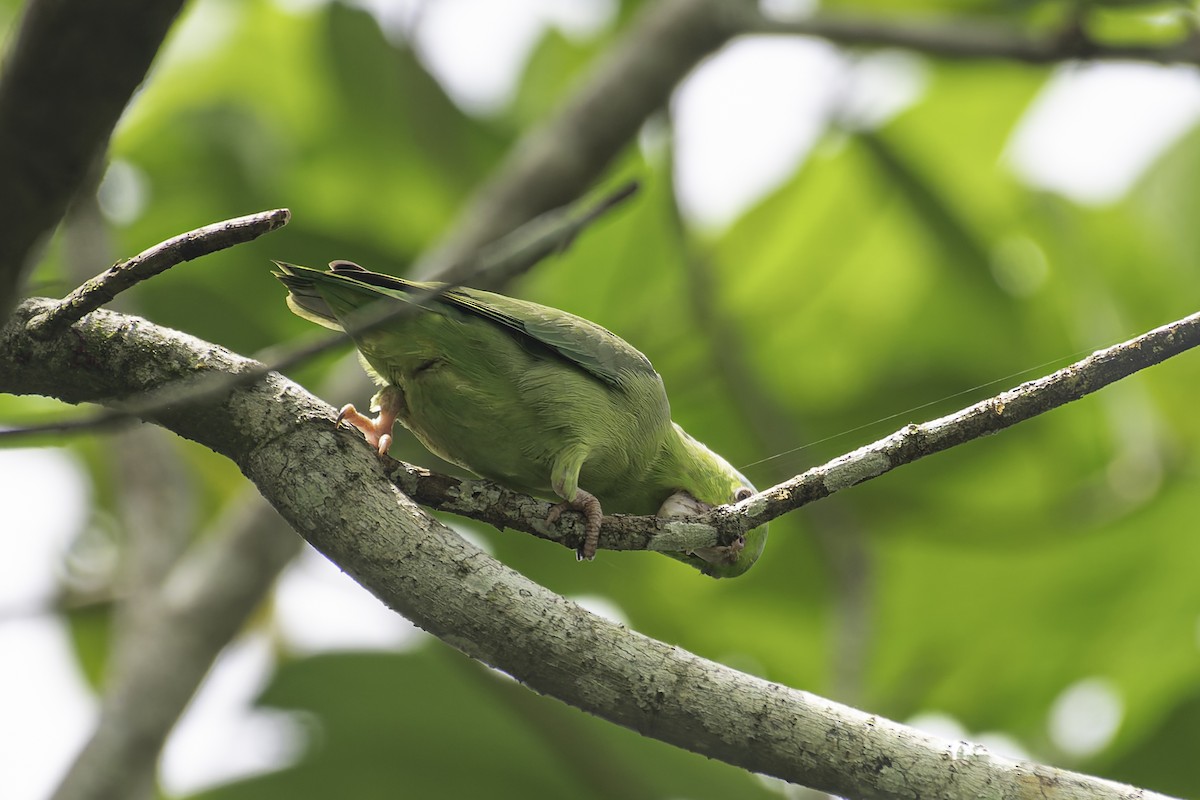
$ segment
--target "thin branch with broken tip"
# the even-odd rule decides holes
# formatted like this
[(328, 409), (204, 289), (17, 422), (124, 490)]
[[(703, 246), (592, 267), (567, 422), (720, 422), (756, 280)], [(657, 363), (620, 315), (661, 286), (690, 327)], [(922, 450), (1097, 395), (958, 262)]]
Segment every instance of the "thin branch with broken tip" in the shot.
[[(397, 307), (367, 309), (347, 331), (278, 352), (269, 362), (246, 369), (235, 375), (216, 375), (162, 388), (157, 392), (113, 405), (110, 409), (83, 419), (67, 420), (0, 431), (0, 440), (10, 440), (39, 435), (107, 430), (143, 418), (152, 418), (161, 409), (210, 397), (253, 382), (270, 373), (287, 370), (348, 342), (352, 334), (365, 332), (419, 310), (421, 304), (473, 279), (512, 279), (554, 253), (563, 251), (592, 223), (633, 195), (639, 186), (632, 181), (580, 210), (568, 208), (554, 210), (531, 221), (449, 272), (451, 281), (412, 297), (412, 303)], [(41, 335), (47, 325), (67, 325), (98, 307), (103, 300), (75, 316), (75, 312), (103, 296), (107, 289), (86, 289), (100, 278), (90, 280), (47, 313), (43, 313), (29, 322), (31, 337), (46, 339)], [(165, 256), (155, 263), (155, 275), (173, 265)], [(152, 252), (197, 233), (193, 231), (147, 250)], [(173, 246), (166, 251), (177, 256), (184, 252)], [(227, 238), (224, 248), (239, 243)], [(66, 306), (70, 311), (58, 312)]]
[(289, 209), (275, 209), (218, 222), (181, 234), (158, 244), (125, 261), (119, 262), (75, 289), (54, 308), (28, 323), (31, 335), (45, 339), (58, 333), (87, 314), (110, 302), (120, 293), (143, 281), (182, 263), (250, 241), (285, 226), (291, 217)]

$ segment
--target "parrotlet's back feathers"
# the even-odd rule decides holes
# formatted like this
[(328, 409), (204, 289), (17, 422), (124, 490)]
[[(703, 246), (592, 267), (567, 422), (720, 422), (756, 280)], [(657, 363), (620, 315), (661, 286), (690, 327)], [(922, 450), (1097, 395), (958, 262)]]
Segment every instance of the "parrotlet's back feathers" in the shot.
[[(365, 368), (381, 388), (372, 400), (373, 420), (347, 405), (339, 416), (361, 430), (382, 455), (390, 445), (392, 424), (399, 419), (430, 451), (476, 474), (524, 492), (562, 498), (551, 519), (565, 506), (582, 511), (587, 522), (581, 558), (594, 555), (602, 511), (667, 516), (696, 513), (749, 496), (754, 489), (735, 469), (672, 422), (662, 379), (641, 352), (599, 325), (557, 309), (485, 291), (461, 287), (430, 297), (437, 284), (414, 282), (366, 270), (351, 262), (337, 261), (326, 271), (277, 262), (277, 276), (289, 290), (288, 305), (300, 316), (332, 329), (351, 328), (367, 307), (384, 308), (398, 303), (417, 304), (416, 313), (405, 313), (365, 333), (351, 333)], [(764, 549), (767, 529), (765, 524), (729, 548), (710, 548), (672, 555), (715, 577), (741, 575)]]

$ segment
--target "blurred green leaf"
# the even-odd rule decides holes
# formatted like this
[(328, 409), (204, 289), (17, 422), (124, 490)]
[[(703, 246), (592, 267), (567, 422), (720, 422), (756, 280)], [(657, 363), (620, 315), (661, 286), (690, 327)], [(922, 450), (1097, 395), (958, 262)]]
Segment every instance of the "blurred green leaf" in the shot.
[(327, 655), (285, 663), (261, 699), (262, 704), (309, 714), (309, 751), (294, 768), (229, 785), (197, 796), (197, 800), (350, 796), (358, 798), (393, 797), (399, 792), (416, 797), (443, 798), (482, 796), (501, 798), (555, 797), (708, 798), (774, 796), (747, 773), (618, 728), (534, 694), (503, 676), (490, 672), (440, 644), (402, 655), (372, 654)]
[(539, 123), (550, 115), (568, 95), (570, 89), (579, 84), (595, 58), (612, 39), (602, 36), (584, 42), (570, 37), (555, 29), (550, 29), (543, 36), (531, 54), (508, 115), (520, 129)]
[(105, 686), (105, 677), (109, 659), (109, 648), (112, 625), (111, 604), (92, 604), (71, 610), (64, 616), (71, 642), (82, 674), (88, 685), (98, 693), (102, 693)]

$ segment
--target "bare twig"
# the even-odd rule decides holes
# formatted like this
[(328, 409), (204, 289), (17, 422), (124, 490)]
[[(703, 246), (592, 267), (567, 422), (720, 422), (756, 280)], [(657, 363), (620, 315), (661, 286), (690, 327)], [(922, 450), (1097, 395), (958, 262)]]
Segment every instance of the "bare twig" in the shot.
[(1095, 353), (1048, 376), (1028, 382), (944, 417), (918, 425), (912, 423), (887, 437), (810, 470), (729, 508), (728, 513), (713, 513), (717, 527), (726, 530), (726, 519), (738, 520), (735, 527), (745, 531), (813, 501), (874, 478), (905, 464), (996, 432), (1074, 401), (1125, 377), (1200, 345), (1200, 313), (1196, 313)]
[(182, 5), (182, 0), (108, 0), (103, 3), (33, 0), (25, 5), (23, 18), (0, 68), (0, 219), (4, 219), (4, 235), (0, 237), (0, 321), (6, 318), (19, 293), (21, 278), (39, 242), (54, 228), (106, 145), (108, 137), (135, 88), (141, 82), (166, 33)]
[(30, 335), (42, 338), (52, 337), (83, 316), (111, 301), (119, 293), (176, 265), (250, 241), (286, 225), (290, 218), (289, 209), (275, 209), (211, 224), (179, 235), (154, 246), (90, 279), (70, 293), (58, 306), (30, 323)]
[[(486, 281), (502, 276), (505, 281), (527, 270), (548, 256), (563, 250), (585, 229), (603, 215), (632, 196), (637, 184), (629, 183), (581, 210), (560, 209), (541, 216), (449, 271), (455, 282), (432, 287), (424, 294), (414, 294), (410, 304), (366, 307), (344, 333), (319, 338), (312, 342), (278, 351), (269, 364), (254, 364), (235, 375), (215, 374), (192, 379), (126, 400), (114, 401), (108, 410), (81, 419), (67, 420), (0, 431), (0, 440), (12, 440), (47, 434), (62, 434), (106, 430), (140, 419), (154, 419), (164, 408), (198, 402), (259, 380), (270, 373), (287, 370), (322, 353), (345, 344), (350, 336), (368, 331), (413, 313), (419, 313), (422, 302), (432, 299), (459, 284), (479, 279)], [(172, 266), (168, 259), (159, 263), (162, 269)], [(30, 323), (40, 325), (48, 313)], [(94, 298), (103, 292), (90, 293)]]

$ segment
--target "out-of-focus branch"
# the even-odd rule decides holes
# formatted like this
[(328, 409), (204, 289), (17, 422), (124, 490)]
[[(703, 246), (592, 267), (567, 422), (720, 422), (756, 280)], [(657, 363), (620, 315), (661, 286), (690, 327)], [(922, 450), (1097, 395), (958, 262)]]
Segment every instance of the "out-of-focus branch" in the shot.
[(795, 35), (817, 37), (845, 46), (902, 48), (940, 58), (1005, 60), (1043, 65), (1074, 60), (1135, 60), (1156, 63), (1200, 63), (1200, 37), (1192, 35), (1165, 46), (1107, 45), (1092, 40), (1074, 18), (1049, 34), (1032, 34), (1005, 25), (965, 19), (924, 23), (819, 14), (799, 20), (779, 20), (761, 14), (756, 4), (737, 0), (668, 0), (648, 5), (623, 38), (604, 55), (557, 113), (524, 136), (493, 175), (477, 189), (444, 239), (419, 264), (419, 273), (432, 276), (477, 248), (548, 209), (562, 205), (583, 193), (637, 134), (645, 120), (666, 105), (675, 86), (706, 56), (739, 35)]
[(0, 215), (5, 233), (0, 238), (0, 320), (6, 319), (20, 292), (20, 282), (38, 244), (58, 223), (78, 187), (86, 180), (89, 168), (99, 158), (124, 107), (146, 72), (184, 0), (30, 0), (0, 71)]
[(666, 0), (649, 4), (620, 40), (603, 55), (590, 73), (553, 116), (523, 136), (494, 174), (473, 193), (445, 240), (423, 259), (418, 272), (440, 278), (447, 265), (461, 261), (474, 251), (550, 209), (564, 205), (584, 193), (628, 143), (634, 140), (644, 121), (667, 103), (673, 88), (699, 61), (737, 32), (727, 23), (731, 6), (722, 0)]
[[(281, 376), (274, 375), (221, 397), (163, 411), (161, 424), (232, 459), (297, 532), (390, 607), (469, 656), (500, 669), (535, 690), (642, 733), (727, 763), (843, 796), (866, 798), (949, 796), (1040, 797), (1046, 800), (1138, 798), (1160, 800), (1162, 795), (1055, 768), (1000, 757), (979, 746), (941, 740), (887, 720), (736, 671), (603, 620), (511, 570), (436, 521), (389, 483), (378, 459), (352, 434), (328, 426), (330, 409)], [(214, 345), (122, 314), (100, 310), (75, 325), (72, 339), (34, 340), (24, 329), (29, 318), (45, 309), (47, 301), (29, 300), (0, 331), (0, 391), (44, 394), (77, 403), (153, 390), (197, 371), (242, 371), (247, 360)], [(1143, 344), (1162, 358), (1170, 343), (1150, 339)], [(148, 349), (157, 354), (152, 363), (141, 357)]]
[(52, 796), (53, 800), (124, 800), (152, 795), (159, 753), (166, 737), (220, 651), (239, 630), (250, 611), (260, 603), (280, 571), (303, 545), (278, 515), (255, 491), (242, 494), (195, 551), (180, 559), (154, 594), (142, 599), (150, 604), (129, 634), (120, 662), (114, 665), (101, 702), (100, 717), (91, 736)]
[(1074, 18), (1065, 27), (1049, 34), (1033, 35), (1003, 24), (962, 19), (950, 21), (913, 23), (897, 19), (884, 19), (820, 14), (797, 20), (780, 20), (766, 17), (749, 6), (741, 7), (736, 25), (743, 34), (791, 35), (810, 36), (849, 46), (902, 48), (941, 58), (972, 60), (985, 59), (1004, 60), (1035, 64), (1049, 64), (1074, 60), (1130, 60), (1157, 63), (1200, 63), (1200, 37), (1188, 36), (1173, 44), (1163, 46), (1107, 45), (1091, 39)]

